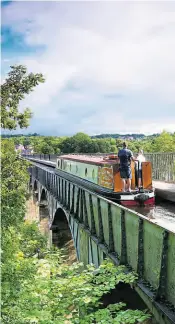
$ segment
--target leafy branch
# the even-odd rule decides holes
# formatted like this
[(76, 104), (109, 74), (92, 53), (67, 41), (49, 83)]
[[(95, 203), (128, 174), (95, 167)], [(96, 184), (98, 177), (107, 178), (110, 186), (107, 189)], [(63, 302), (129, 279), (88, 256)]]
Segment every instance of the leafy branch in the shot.
[(1, 86), (1, 127), (5, 129), (11, 129), (9, 130), (15, 129), (19, 126), (21, 128), (25, 128), (29, 126), (29, 122), (32, 114), (29, 108), (27, 108), (22, 112), (19, 111), (19, 105), (20, 101), (24, 99), (26, 94), (28, 94), (32, 91), (34, 87), (45, 81), (43, 75), (40, 73), (35, 74), (31, 73), (27, 75), (27, 70), (25, 66), (21, 65), (11, 66), (11, 70), (8, 74), (8, 76), (5, 81)]

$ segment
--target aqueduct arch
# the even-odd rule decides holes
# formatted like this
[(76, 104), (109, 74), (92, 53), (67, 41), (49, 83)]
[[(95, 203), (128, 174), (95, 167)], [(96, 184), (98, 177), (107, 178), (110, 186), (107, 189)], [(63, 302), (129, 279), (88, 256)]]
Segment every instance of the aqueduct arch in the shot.
[(40, 199), (39, 204), (39, 217), (40, 221), (45, 218), (49, 219), (49, 212), (48, 207), (47, 194), (46, 190), (43, 188), (41, 191)]
[(53, 222), (52, 223), (52, 240), (53, 244), (60, 248), (64, 246), (68, 241), (72, 240), (72, 237), (68, 222), (64, 211), (62, 208), (58, 208), (55, 213)]
[(38, 192), (38, 187), (37, 180), (34, 180), (33, 189), (35, 193)]
[(71, 262), (76, 261), (77, 257), (76, 256), (76, 252), (71, 232), (67, 218), (65, 213), (63, 209), (62, 208), (58, 208), (55, 213), (51, 228), (52, 230), (52, 244), (58, 247), (58, 248), (62, 248), (64, 247), (69, 257), (69, 259)]
[(36, 204), (37, 204), (38, 200), (38, 184), (36, 178), (33, 183), (33, 203)]

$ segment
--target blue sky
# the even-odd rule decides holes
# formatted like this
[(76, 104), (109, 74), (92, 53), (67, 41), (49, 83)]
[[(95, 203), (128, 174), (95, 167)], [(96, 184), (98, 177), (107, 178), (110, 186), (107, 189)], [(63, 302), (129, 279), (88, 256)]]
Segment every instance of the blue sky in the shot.
[(71, 135), (77, 132), (82, 131), (91, 135), (102, 133), (122, 133), (137, 132), (149, 134), (164, 130), (175, 131), (175, 66), (174, 62), (175, 52), (175, 2), (95, 2), (17, 1), (6, 1), (2, 6), (2, 79), (4, 79), (11, 64), (23, 64), (27, 66), (29, 72), (42, 72), (46, 78), (46, 83), (38, 86), (33, 93), (26, 97), (20, 106), (21, 111), (24, 107), (30, 107), (34, 114), (30, 127), (24, 133), (35, 132), (48, 135)]

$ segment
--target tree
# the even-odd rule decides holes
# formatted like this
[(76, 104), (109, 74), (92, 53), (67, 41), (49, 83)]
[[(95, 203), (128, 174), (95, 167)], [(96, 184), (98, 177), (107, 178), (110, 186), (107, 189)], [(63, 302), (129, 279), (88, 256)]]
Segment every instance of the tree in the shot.
[(91, 142), (91, 138), (88, 135), (81, 132), (78, 133), (71, 138), (73, 151), (75, 153), (88, 153), (89, 151), (89, 146)]
[(41, 153), (46, 154), (54, 154), (54, 148), (48, 144), (47, 143), (43, 143), (40, 149), (41, 151)]
[(29, 121), (32, 115), (32, 114), (29, 108), (27, 108), (22, 112), (19, 111), (19, 102), (26, 97), (25, 95), (30, 93), (39, 83), (43, 83), (45, 81), (43, 75), (40, 73), (35, 74), (31, 73), (27, 75), (27, 71), (26, 67), (22, 65), (16, 66), (11, 66), (11, 70), (8, 74), (8, 77), (2, 85), (1, 88), (1, 127), (5, 129), (11, 129), (9, 130), (15, 129), (19, 126), (21, 128), (25, 128), (29, 126)]
[(27, 171), (27, 166), (29, 165), (27, 161), (23, 161), (18, 158), (17, 154), (14, 149), (13, 141), (9, 140), (3, 140), (1, 144), (1, 178), (2, 182), (1, 183), (1, 220), (2, 228), (6, 228), (12, 226), (18, 226), (20, 222), (24, 219), (25, 211), (25, 206), (27, 191), (27, 183), (29, 179), (29, 175)]
[(175, 151), (175, 142), (172, 135), (169, 133), (165, 131), (163, 131), (160, 135), (159, 137), (155, 138), (153, 148), (154, 148), (154, 152), (170, 152)]
[[(134, 324), (143, 322), (151, 316), (145, 312), (126, 309), (126, 304), (122, 303), (118, 303), (111, 305), (103, 309), (99, 309), (102, 305), (102, 296), (107, 293), (112, 289), (120, 282), (133, 285), (136, 278), (133, 273), (126, 274), (124, 265), (117, 267), (110, 262), (104, 262), (98, 269), (97, 275), (94, 275), (95, 268), (91, 265), (84, 268), (82, 263), (75, 263), (71, 265), (67, 265), (63, 260), (60, 251), (49, 251), (45, 253), (45, 257), (38, 260), (32, 256), (28, 257), (28, 252), (26, 248), (23, 253), (21, 245), (21, 250), (16, 253), (16, 258), (13, 262), (14, 273), (9, 268), (9, 276), (6, 278), (10, 280), (12, 289), (9, 292), (8, 282), (3, 282), (2, 288), (5, 294), (5, 300), (3, 297), (2, 319), (4, 324), (7, 323), (13, 324), (24, 323), (54, 324), (59, 323), (81, 324), (102, 323), (121, 323), (125, 324), (130, 323)], [(15, 275), (15, 285), (13, 279), (12, 274)], [(30, 227), (26, 229), (30, 233)]]

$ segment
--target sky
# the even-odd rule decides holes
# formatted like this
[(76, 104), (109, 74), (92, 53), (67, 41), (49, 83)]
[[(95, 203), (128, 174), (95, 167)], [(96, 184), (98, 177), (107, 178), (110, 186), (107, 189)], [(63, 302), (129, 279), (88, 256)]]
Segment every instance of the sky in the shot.
[(141, 133), (150, 134), (160, 132), (164, 130), (175, 132), (175, 1), (145, 1), (91, 1), (87, 2), (79, 1), (3, 1), (2, 6), (2, 80), (4, 80), (11, 64), (22, 64), (27, 66), (29, 72), (43, 73), (47, 81), (40, 85), (20, 103), (20, 109), (30, 107), (34, 114), (29, 128), (21, 132), (26, 133), (38, 132), (39, 134), (61, 136), (84, 132), (90, 135), (105, 133)]

